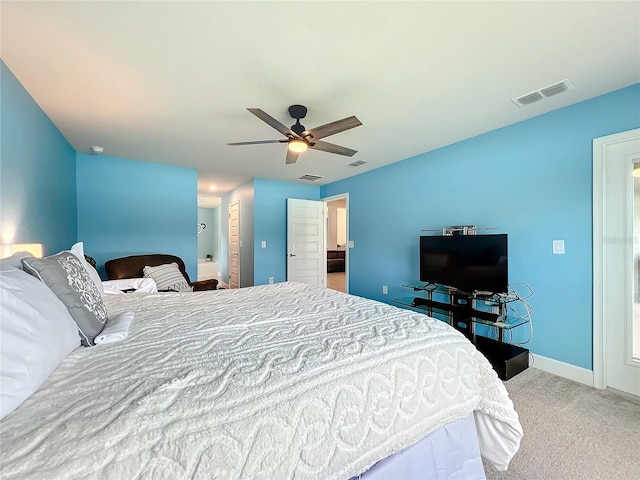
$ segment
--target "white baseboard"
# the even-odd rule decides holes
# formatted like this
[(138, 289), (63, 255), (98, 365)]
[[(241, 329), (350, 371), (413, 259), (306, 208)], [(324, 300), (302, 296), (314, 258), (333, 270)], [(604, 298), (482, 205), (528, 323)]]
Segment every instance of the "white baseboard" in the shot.
[(536, 354), (532, 354), (534, 362), (532, 366), (549, 373), (556, 375), (590, 386), (594, 386), (593, 371)]
[(227, 283), (220, 281), (219, 280), (218, 287), (219, 288), (221, 288), (228, 289), (229, 287)]

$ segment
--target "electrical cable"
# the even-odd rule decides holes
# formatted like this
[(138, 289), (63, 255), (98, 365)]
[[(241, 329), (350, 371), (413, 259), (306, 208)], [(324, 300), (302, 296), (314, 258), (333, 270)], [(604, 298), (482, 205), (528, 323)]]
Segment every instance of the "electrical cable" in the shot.
[[(531, 297), (534, 293), (533, 289), (525, 282), (517, 282), (509, 285), (509, 292), (507, 293), (515, 296), (515, 301), (511, 302), (507, 305), (507, 311), (512, 313), (519, 318), (529, 324), (529, 335), (527, 339), (523, 341), (517, 342), (513, 339), (513, 335), (511, 332), (511, 341), (516, 345), (521, 346), (531, 341), (534, 333), (532, 317), (533, 307), (525, 300)], [(523, 297), (519, 291), (514, 288), (515, 285), (524, 286), (529, 291)], [(524, 313), (516, 309), (514, 305), (519, 305), (524, 309)]]
[[(510, 283), (506, 295), (500, 294), (495, 294), (485, 298), (475, 298), (475, 304), (474, 308), (480, 311), (496, 313), (494, 308), (498, 308), (501, 315), (504, 311), (505, 323), (509, 323), (507, 319), (511, 315), (521, 320), (521, 324), (508, 328), (504, 328), (502, 332), (503, 340), (509, 343), (519, 346), (523, 346), (532, 340), (534, 332), (532, 318), (533, 308), (526, 300), (534, 295), (533, 289), (525, 282)], [(529, 328), (529, 334), (527, 339), (523, 341), (516, 341), (514, 338), (513, 329), (524, 324), (528, 322)], [(490, 326), (487, 337), (494, 339), (499, 339), (499, 326)], [(515, 287), (523, 286), (527, 290), (521, 294)]]

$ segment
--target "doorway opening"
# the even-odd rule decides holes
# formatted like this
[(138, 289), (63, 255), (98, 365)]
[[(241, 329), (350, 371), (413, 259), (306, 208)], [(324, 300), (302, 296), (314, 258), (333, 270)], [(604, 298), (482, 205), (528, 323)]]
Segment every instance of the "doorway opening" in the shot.
[(198, 281), (210, 279), (217, 279), (220, 283), (221, 279), (221, 274), (219, 269), (220, 249), (220, 206), (214, 207), (198, 207), (197, 222), (198, 265), (197, 276)]
[(637, 301), (638, 281), (637, 252), (638, 204), (634, 172), (640, 162), (640, 129), (594, 139), (593, 146), (593, 309), (594, 318), (593, 341), (593, 364), (594, 386), (598, 388), (610, 388), (640, 397), (640, 361), (637, 348), (637, 322), (635, 313)]
[(326, 257), (327, 287), (348, 294), (348, 194), (343, 194), (323, 199), (327, 207), (326, 228)]

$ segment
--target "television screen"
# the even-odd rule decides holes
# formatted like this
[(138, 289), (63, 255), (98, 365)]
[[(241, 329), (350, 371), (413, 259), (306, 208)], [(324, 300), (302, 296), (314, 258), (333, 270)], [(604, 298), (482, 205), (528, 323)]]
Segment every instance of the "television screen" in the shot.
[(456, 288), (465, 292), (479, 291), (497, 293), (508, 292), (507, 234), (491, 234), (487, 235), (420, 236), (420, 281), (439, 284)]

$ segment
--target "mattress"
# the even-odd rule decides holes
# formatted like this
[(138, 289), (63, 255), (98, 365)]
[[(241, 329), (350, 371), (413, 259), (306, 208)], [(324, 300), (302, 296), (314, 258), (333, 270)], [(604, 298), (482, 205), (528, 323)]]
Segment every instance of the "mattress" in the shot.
[(116, 295), (105, 298), (110, 316), (127, 311), (136, 312), (129, 336), (121, 343), (78, 349), (65, 359), (40, 390), (2, 421), (0, 439), (4, 450), (0, 463), (3, 478), (132, 478), (252, 478), (347, 479), (370, 469), (375, 463), (409, 447), (431, 433), (476, 411), (481, 453), (499, 469), (505, 469), (518, 448), (523, 431), (505, 389), (488, 362), (464, 336), (445, 323), (414, 312), (340, 292), (294, 283), (284, 283), (239, 289), (191, 293), (157, 293)]

